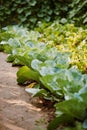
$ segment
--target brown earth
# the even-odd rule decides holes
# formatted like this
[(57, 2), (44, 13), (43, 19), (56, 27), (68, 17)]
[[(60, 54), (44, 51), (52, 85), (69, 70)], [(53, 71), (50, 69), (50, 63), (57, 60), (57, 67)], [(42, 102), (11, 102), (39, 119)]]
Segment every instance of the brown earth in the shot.
[(12, 67), (12, 64), (5, 61), (7, 56), (8, 55), (1, 52), (0, 53), (0, 130), (46, 130), (47, 122), (47, 113), (43, 112), (40, 106), (38, 104), (38, 107), (33, 104), (35, 103), (32, 103), (31, 95), (27, 94), (24, 89), (24, 87), (22, 87), (17, 84), (16, 77), (16, 73), (18, 69), (17, 67)]

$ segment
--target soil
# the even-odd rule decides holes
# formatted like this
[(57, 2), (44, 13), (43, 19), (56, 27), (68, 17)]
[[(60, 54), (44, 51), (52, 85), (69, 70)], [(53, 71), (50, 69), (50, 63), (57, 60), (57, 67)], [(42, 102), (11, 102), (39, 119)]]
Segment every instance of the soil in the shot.
[[(25, 88), (18, 85), (16, 79), (16, 73), (18, 69), (17, 67), (12, 67), (12, 64), (6, 62), (7, 54), (0, 52), (0, 130), (46, 130), (47, 124), (47, 116), (48, 116), (46, 112), (42, 111), (40, 100), (36, 99), (32, 99), (30, 95), (26, 92), (25, 93)], [(37, 101), (39, 105), (34, 104), (36, 103)]]

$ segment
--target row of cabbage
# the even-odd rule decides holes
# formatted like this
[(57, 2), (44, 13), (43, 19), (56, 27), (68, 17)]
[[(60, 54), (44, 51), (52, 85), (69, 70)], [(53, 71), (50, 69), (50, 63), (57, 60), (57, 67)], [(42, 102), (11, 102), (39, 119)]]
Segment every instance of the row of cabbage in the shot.
[[(30, 82), (30, 83), (34, 82), (33, 87), (29, 88), (26, 88), (26, 91), (33, 94), (33, 96), (45, 97), (44, 98), (44, 99), (49, 100), (54, 103), (55, 111), (55, 117), (52, 122), (48, 125), (48, 130), (53, 130), (58, 126), (61, 124), (68, 123), (72, 123), (81, 122), (82, 125), (79, 128), (79, 130), (87, 129), (87, 76), (86, 72), (87, 66), (86, 58), (87, 52), (87, 30), (82, 28), (78, 28), (71, 24), (61, 25), (56, 21), (52, 24), (45, 24), (47, 23), (42, 24), (40, 23), (39, 27), (32, 31), (29, 31), (25, 28), (20, 27), (20, 29), (18, 26), (8, 27), (3, 28), (0, 33), (0, 51), (3, 51), (9, 54), (8, 55), (7, 61), (12, 63), (14, 65), (20, 65), (22, 66), (17, 73), (17, 80), (19, 84), (25, 84)], [(77, 125), (74, 129), (78, 129)]]

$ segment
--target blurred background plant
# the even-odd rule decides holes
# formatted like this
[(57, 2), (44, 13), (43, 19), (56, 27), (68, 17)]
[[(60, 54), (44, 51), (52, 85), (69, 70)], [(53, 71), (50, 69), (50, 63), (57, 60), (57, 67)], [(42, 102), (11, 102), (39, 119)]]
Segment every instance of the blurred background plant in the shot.
[(26, 1), (18, 0), (1, 0), (0, 3), (0, 26), (2, 27), (11, 24), (18, 24), (23, 25), (31, 29), (35, 27), (37, 25), (38, 21), (42, 21), (49, 22), (57, 19), (58, 20), (63, 24), (67, 22), (72, 22), (77, 24), (86, 24), (87, 22), (87, 10), (86, 12), (87, 4), (87, 0), (24, 0)]

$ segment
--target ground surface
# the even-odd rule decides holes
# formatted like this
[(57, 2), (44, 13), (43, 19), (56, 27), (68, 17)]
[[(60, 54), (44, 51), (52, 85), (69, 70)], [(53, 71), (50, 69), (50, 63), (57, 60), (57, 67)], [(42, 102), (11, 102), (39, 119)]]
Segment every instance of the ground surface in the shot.
[(21, 87), (17, 85), (16, 77), (16, 73), (18, 69), (17, 67), (12, 67), (12, 64), (5, 61), (7, 56), (6, 54), (0, 52), (0, 130), (46, 130), (46, 113), (42, 112), (40, 107), (37, 107), (31, 103), (31, 96), (24, 91), (24, 87)]

